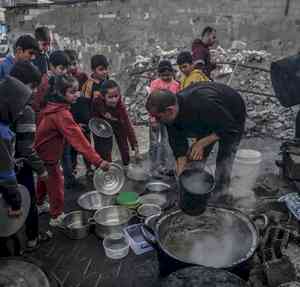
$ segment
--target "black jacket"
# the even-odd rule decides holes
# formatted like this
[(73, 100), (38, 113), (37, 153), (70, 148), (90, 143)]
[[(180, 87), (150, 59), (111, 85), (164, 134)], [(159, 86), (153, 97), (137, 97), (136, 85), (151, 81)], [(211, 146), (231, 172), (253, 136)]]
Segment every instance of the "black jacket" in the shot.
[(231, 141), (243, 133), (246, 114), (245, 104), (240, 94), (231, 88), (222, 84), (210, 82), (211, 83), (199, 83), (184, 90), (177, 95), (179, 108), (179, 112), (175, 120), (172, 124), (167, 125), (170, 145), (176, 158), (186, 155), (188, 151), (188, 138), (201, 138), (215, 132), (219, 136), (221, 141)]

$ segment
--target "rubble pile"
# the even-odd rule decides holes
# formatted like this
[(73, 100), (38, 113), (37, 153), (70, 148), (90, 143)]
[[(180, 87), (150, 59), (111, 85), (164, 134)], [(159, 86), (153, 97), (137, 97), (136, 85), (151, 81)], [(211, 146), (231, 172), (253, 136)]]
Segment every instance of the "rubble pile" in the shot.
[[(244, 42), (238, 41), (234, 41), (230, 49), (224, 49), (220, 47), (212, 51), (212, 57), (218, 64), (218, 68), (214, 72), (213, 76), (215, 81), (227, 84), (240, 91), (244, 98), (247, 104), (248, 119), (246, 125), (246, 137), (259, 136), (269, 136), (280, 139), (294, 138), (294, 125), (296, 113), (296, 109), (284, 108), (273, 95), (272, 87), (269, 70), (271, 61), (275, 60), (270, 53), (265, 51), (247, 50)], [(156, 69), (158, 62), (162, 59), (166, 59), (170, 60), (176, 70), (176, 57), (179, 51), (176, 49), (169, 51), (165, 51), (158, 47), (155, 53), (146, 57), (140, 56), (136, 57), (136, 61), (126, 68), (126, 72), (129, 76), (129, 85), (125, 94), (125, 101), (129, 108), (129, 113), (136, 125), (144, 125), (148, 123), (148, 115), (144, 106), (147, 95), (147, 87), (152, 79), (156, 77)], [(176, 75), (179, 76), (179, 70)]]

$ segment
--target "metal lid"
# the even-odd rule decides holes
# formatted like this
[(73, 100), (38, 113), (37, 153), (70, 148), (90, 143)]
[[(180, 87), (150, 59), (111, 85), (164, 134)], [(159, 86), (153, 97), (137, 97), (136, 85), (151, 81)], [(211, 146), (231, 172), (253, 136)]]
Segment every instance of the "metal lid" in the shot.
[(27, 217), (29, 211), (30, 205), (30, 197), (29, 192), (24, 186), (20, 185), (18, 185), (18, 189), (21, 195), (22, 202), (21, 205), (22, 214), (18, 217), (9, 217), (8, 214), (8, 208), (9, 208), (1, 193), (0, 194), (0, 237), (7, 237), (11, 235), (16, 233), (23, 225)]
[(114, 202), (114, 197), (107, 195), (102, 194), (97, 190), (95, 191), (91, 191), (84, 194), (79, 197), (77, 201), (78, 205), (82, 208), (86, 210), (97, 210), (102, 207), (112, 205)]
[(13, 286), (32, 287), (50, 287), (49, 281), (46, 275), (40, 268), (35, 265), (31, 263), (20, 260), (10, 259), (0, 259), (0, 286), (7, 287)]
[(117, 164), (113, 163), (112, 163), (109, 170), (105, 172), (103, 171), (99, 168), (95, 171), (93, 180), (95, 188), (100, 192), (106, 195), (114, 195), (118, 193), (122, 188), (125, 182), (125, 176), (123, 168)]
[(89, 121), (89, 127), (93, 134), (94, 134), (99, 137), (105, 138), (109, 138), (113, 136), (113, 131), (111, 125), (106, 121), (102, 119), (98, 118), (91, 118)]

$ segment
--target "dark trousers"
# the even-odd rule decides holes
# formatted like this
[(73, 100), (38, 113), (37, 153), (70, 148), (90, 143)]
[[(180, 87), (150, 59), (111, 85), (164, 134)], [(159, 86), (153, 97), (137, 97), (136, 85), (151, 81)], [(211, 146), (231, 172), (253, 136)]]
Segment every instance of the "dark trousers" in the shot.
[[(218, 143), (218, 151), (216, 160), (215, 181), (215, 191), (225, 191), (229, 188), (231, 181), (231, 175), (234, 161), (241, 139), (243, 135), (238, 135), (233, 137), (229, 140), (225, 141), (221, 139)], [(204, 149), (204, 164), (207, 160), (207, 159), (215, 144), (211, 144)]]
[[(76, 158), (74, 159), (74, 154), (72, 146), (67, 143), (66, 143), (64, 147), (64, 150), (62, 160), (62, 165), (65, 182), (65, 184), (71, 184), (75, 183), (75, 177), (73, 173), (74, 169), (74, 161), (76, 161)], [(76, 157), (78, 155), (76, 154), (75, 154)]]
[[(95, 149), (100, 156), (105, 160), (111, 162), (112, 160), (113, 137), (109, 138), (101, 138), (94, 135), (93, 134), (94, 139)], [(130, 160), (129, 146), (128, 143), (127, 139), (127, 135), (122, 129), (118, 128), (113, 128), (114, 133), (117, 143), (121, 156), (122, 161), (125, 166), (129, 164)]]
[(29, 192), (30, 193), (31, 203), (28, 216), (25, 223), (26, 231), (26, 233), (28, 240), (33, 240), (37, 238), (38, 237), (39, 229), (39, 220), (37, 207), (36, 202), (35, 186), (34, 181), (33, 172), (31, 167), (25, 163), (24, 163), (23, 167), (19, 169), (17, 173), (17, 177), (18, 183), (25, 186)]
[(232, 169), (234, 161), (241, 139), (241, 137), (237, 137), (231, 141), (225, 142), (221, 140), (219, 142), (218, 152), (216, 162), (215, 180), (216, 182), (216, 190), (225, 190), (229, 188), (231, 181), (231, 177)]
[[(74, 169), (75, 170), (76, 169), (77, 161), (77, 157), (78, 153), (70, 144), (66, 143), (64, 149), (63, 157), (62, 160), (62, 164), (65, 182), (66, 185), (75, 183)], [(91, 170), (91, 165), (84, 157), (84, 162), (87, 169), (87, 170)], [(83, 129), (83, 132), (87, 140), (90, 142), (90, 138), (89, 131), (84, 131)]]

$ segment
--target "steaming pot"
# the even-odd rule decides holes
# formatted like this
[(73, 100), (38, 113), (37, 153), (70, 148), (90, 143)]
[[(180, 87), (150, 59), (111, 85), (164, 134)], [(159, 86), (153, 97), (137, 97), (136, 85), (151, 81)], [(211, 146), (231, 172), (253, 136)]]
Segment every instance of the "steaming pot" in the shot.
[(241, 271), (245, 279), (248, 275), (250, 261), (258, 245), (258, 233), (255, 224), (245, 215), (239, 211), (231, 209), (218, 207), (208, 206), (203, 214), (196, 216), (190, 216), (184, 213), (180, 210), (177, 210), (153, 220), (153, 218), (148, 219), (142, 229), (144, 237), (156, 248), (157, 252), (161, 275), (167, 275), (178, 269), (192, 265), (197, 265), (225, 269), (233, 272), (241, 276)]
[(190, 215), (199, 215), (205, 211), (207, 204), (209, 198), (214, 188), (214, 177), (209, 173), (203, 169), (190, 168), (183, 171), (179, 178), (179, 205), (182, 210), (186, 213)]

